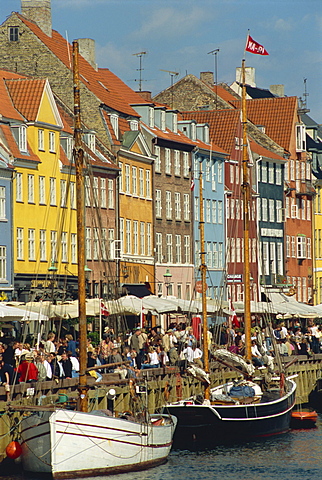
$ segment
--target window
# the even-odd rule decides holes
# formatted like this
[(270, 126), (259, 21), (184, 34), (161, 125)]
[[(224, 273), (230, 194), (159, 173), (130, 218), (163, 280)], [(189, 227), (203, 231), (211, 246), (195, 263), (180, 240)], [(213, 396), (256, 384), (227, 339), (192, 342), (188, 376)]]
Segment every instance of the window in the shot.
[(311, 218), (311, 201), (309, 200), (307, 200), (307, 220), (309, 220), (310, 222)]
[(17, 172), (16, 175), (16, 201), (18, 202), (22, 202), (23, 200), (23, 188), (22, 177), (22, 173)]
[(90, 189), (90, 180), (88, 176), (84, 178), (85, 184), (85, 206), (91, 206)]
[[(56, 262), (57, 260), (57, 231), (51, 231), (50, 234), (50, 259), (52, 263)], [(75, 242), (76, 240), (76, 234), (74, 234), (75, 236)], [(75, 248), (76, 250), (76, 246), (75, 244)]]
[(154, 153), (156, 157), (155, 160), (155, 172), (160, 173), (161, 173), (161, 162), (160, 151), (160, 147), (156, 145), (154, 147)]
[(42, 230), (42, 228), (39, 233), (40, 246), (39, 250), (40, 254), (40, 261), (46, 261), (46, 230)]
[(211, 204), (210, 199), (206, 199), (206, 221), (207, 223), (211, 223)]
[(286, 196), (285, 201), (285, 216), (286, 218), (290, 218), (290, 198)]
[(276, 185), (281, 185), (282, 183), (282, 169), (280, 164), (276, 164), (276, 181), (275, 179)]
[(189, 235), (185, 235), (184, 238), (184, 263), (190, 263), (190, 237)]
[(276, 274), (276, 255), (275, 242), (270, 242), (270, 260), (271, 272), (272, 274)]
[(97, 206), (98, 206), (98, 200), (99, 196), (98, 194), (99, 190), (98, 185), (98, 177), (93, 177), (93, 195), (94, 205)]
[(195, 221), (199, 221), (199, 197), (194, 197), (194, 217)]
[(125, 165), (125, 192), (126, 194), (130, 194), (130, 165), (126, 164)]
[(236, 219), (239, 220), (240, 218), (240, 203), (239, 199), (236, 199), (235, 202), (235, 207)]
[(218, 202), (218, 224), (222, 224), (223, 222), (223, 205), (222, 205), (223, 203), (220, 199)]
[[(297, 218), (298, 214), (298, 209), (296, 204), (291, 204), (291, 218)], [(292, 197), (291, 201), (293, 202), (294, 200)]]
[(302, 161), (300, 165), (301, 165), (301, 179), (302, 183), (305, 183), (306, 179), (306, 165), (304, 161)]
[(180, 176), (181, 172), (180, 157), (180, 151), (176, 150), (174, 150), (174, 173), (176, 176)]
[(156, 233), (156, 260), (158, 263), (162, 263), (162, 234), (160, 233)]
[(215, 167), (215, 163), (213, 163), (211, 167), (211, 174), (212, 190), (215, 191), (216, 191), (216, 176)]
[(235, 199), (233, 198), (231, 198), (230, 205), (230, 218), (233, 219), (235, 218)]
[(119, 223), (119, 227), (120, 243), (121, 243), (120, 248), (120, 256), (122, 255), (124, 248), (123, 250), (124, 236), (124, 219), (122, 218), (120, 218)]
[(172, 218), (172, 214), (171, 197), (171, 193), (170, 191), (166, 191), (166, 219), (170, 219)]
[(296, 125), (296, 151), (298, 152), (302, 152), (306, 151), (306, 138), (305, 125), (301, 124), (302, 125)]
[(44, 145), (44, 130), (42, 129), (38, 129), (38, 150), (43, 151), (45, 150)]
[(154, 127), (154, 107), (149, 107), (149, 125), (150, 127)]
[(144, 222), (140, 222), (140, 255), (145, 255), (145, 224)]
[(283, 244), (281, 243), (277, 243), (277, 272), (279, 275), (283, 275)]
[(171, 175), (171, 152), (169, 148), (165, 148), (165, 173), (169, 175)]
[(218, 160), (217, 167), (217, 179), (218, 183), (223, 183), (223, 162), (219, 161)]
[(24, 259), (24, 255), (23, 234), (23, 228), (17, 228), (17, 258), (18, 260), (22, 260)]
[(181, 235), (175, 235), (175, 263), (182, 263), (181, 243)]
[(175, 219), (177, 220), (181, 220), (181, 197), (180, 193), (176, 192), (175, 193)]
[[(107, 204), (109, 209), (113, 209), (115, 208), (114, 197), (114, 180), (112, 179), (108, 179), (107, 184), (108, 182), (108, 204)], [(101, 179), (101, 204), (102, 208), (106, 208), (106, 180), (102, 178)]]
[(268, 221), (268, 217), (267, 204), (267, 198), (262, 198), (262, 202), (261, 200), (262, 206), (262, 221)]
[(219, 266), (218, 248), (218, 244), (215, 242), (213, 242), (213, 250), (212, 263), (212, 267), (214, 268), (218, 268)]
[(236, 262), (239, 263), (241, 262), (241, 240), (238, 236), (236, 239)]
[(195, 178), (199, 178), (200, 168), (200, 166), (199, 161), (197, 157), (194, 157), (194, 176)]
[(75, 209), (76, 207), (76, 197), (75, 182), (70, 182), (70, 207), (71, 209)]
[(146, 178), (145, 177), (146, 183), (146, 198), (150, 199), (151, 197), (151, 174), (150, 170), (146, 170), (145, 172)]
[(45, 205), (46, 201), (45, 200), (45, 177), (43, 176), (39, 176), (39, 204), (44, 205)]
[(85, 234), (85, 250), (86, 260), (91, 260), (92, 258), (92, 254), (91, 235), (91, 229), (90, 227), (86, 227)]
[(216, 200), (212, 200), (212, 223), (216, 224), (215, 223), (217, 222), (217, 202)]
[(28, 190), (28, 203), (34, 203), (34, 175), (28, 174), (27, 180)]
[(262, 246), (263, 250), (263, 257), (262, 255), (263, 261), (263, 274), (267, 276), (268, 275), (270, 274), (269, 269), (269, 246), (268, 242), (263, 242)]
[[(109, 228), (106, 236), (106, 229), (102, 229), (102, 255), (103, 259), (107, 259), (107, 252), (110, 259), (115, 259), (116, 257), (114, 249), (115, 243), (115, 237), (114, 233), (115, 233), (113, 228)], [(120, 259), (120, 255), (116, 255), (119, 257)], [(107, 246), (108, 244), (108, 248), (107, 250)]]
[(231, 242), (230, 240), (231, 246), (231, 262), (235, 264), (236, 258), (235, 238), (231, 238)]
[(132, 194), (135, 196), (137, 196), (137, 168), (136, 166), (132, 166)]
[(210, 159), (206, 159), (206, 166), (205, 177), (206, 181), (210, 181)]
[(19, 150), (22, 152), (27, 152), (27, 129), (25, 125), (20, 125), (18, 131), (18, 142)]
[(117, 139), (118, 137), (118, 115), (112, 114), (111, 113), (110, 118), (111, 124), (113, 129)]
[(10, 26), (8, 29), (8, 33), (9, 41), (12, 42), (18, 42), (19, 40), (19, 27), (15, 26)]
[(133, 221), (133, 253), (134, 255), (138, 255), (138, 221), (134, 220), (136, 221)]
[(131, 220), (127, 219), (126, 222), (126, 233), (125, 231), (126, 239), (126, 252), (127, 254), (131, 254)]
[(311, 259), (311, 254), (312, 256), (311, 249), (311, 238), (307, 238), (307, 245), (306, 243), (307, 251), (307, 258)]
[(195, 260), (195, 265), (199, 265), (200, 263), (200, 242), (197, 240), (195, 240), (195, 258), (194, 262)]
[(49, 134), (49, 150), (51, 153), (55, 153), (56, 149), (55, 151), (55, 133), (50, 131)]
[(28, 255), (29, 261), (34, 261), (36, 260), (35, 249), (35, 229), (28, 229)]
[(219, 249), (218, 250), (218, 268), (222, 268), (223, 266), (223, 243), (220, 242), (218, 245)]
[[(100, 198), (101, 208), (106, 208), (107, 204), (106, 199), (106, 178), (100, 178)], [(108, 208), (114, 208), (114, 183), (112, 179), (108, 179)]]
[(234, 165), (232, 164), (230, 164), (230, 183), (233, 184), (234, 184)]
[(0, 279), (2, 280), (6, 280), (6, 246), (0, 246)]
[[(257, 243), (256, 238), (253, 238), (252, 241), (252, 249), (251, 253), (252, 257), (252, 263), (257, 263)], [(244, 263), (244, 249), (243, 247), (244, 243), (242, 243), (242, 260)], [(243, 241), (245, 240), (243, 239), (242, 239)]]
[(190, 195), (188, 194), (184, 194), (183, 202), (184, 204), (184, 221), (190, 221)]
[(292, 258), (296, 258), (296, 247), (295, 236), (291, 236), (291, 254)]
[(298, 259), (302, 259), (306, 258), (306, 237), (304, 236), (297, 236), (297, 257)]
[(267, 162), (262, 162), (261, 175), (261, 180), (263, 183), (267, 183)]
[(141, 167), (139, 170), (139, 195), (140, 197), (144, 197), (144, 171)]
[(119, 175), (119, 189), (120, 193), (123, 193), (123, 163), (121, 162), (119, 162), (119, 166), (120, 170)]
[(269, 165), (268, 180), (270, 184), (274, 184), (274, 165), (273, 163), (269, 163)]
[(0, 186), (0, 219), (5, 219), (6, 217), (6, 189), (4, 186)]
[(294, 160), (292, 159), (290, 159), (290, 176), (289, 180), (294, 181), (295, 179), (295, 167)]
[(99, 258), (99, 229), (95, 227), (93, 230), (94, 237), (93, 238), (93, 260), (98, 260)]
[(212, 268), (212, 257), (211, 242), (207, 242), (206, 249), (206, 265), (209, 267), (207, 268)]
[(166, 243), (167, 261), (168, 263), (172, 263), (173, 261), (172, 241), (172, 234), (166, 234)]
[(50, 180), (50, 204), (51, 206), (55, 206), (57, 205), (56, 200), (56, 178), (51, 177)]
[(152, 227), (151, 223), (147, 223), (146, 225), (147, 233), (147, 255), (150, 256), (151, 256), (152, 252)]
[(290, 255), (291, 257), (290, 252), (290, 237), (288, 234), (286, 237), (286, 255), (289, 259)]
[(94, 133), (87, 133), (85, 136), (85, 140), (87, 145), (92, 152), (95, 152), (96, 148), (96, 137)]
[(62, 232), (61, 239), (61, 258), (62, 262), (68, 262), (68, 244), (67, 239), (68, 235), (67, 232)]
[(188, 152), (183, 152), (183, 173), (184, 177), (189, 177), (189, 156)]
[(161, 190), (157, 189), (156, 191), (155, 202), (155, 207), (156, 217), (160, 218), (162, 217), (162, 213), (161, 196)]
[(275, 220), (275, 204), (274, 199), (269, 199), (269, 220), (270, 222), (274, 222)]
[(60, 180), (60, 206), (62, 207), (66, 207), (67, 203), (67, 189), (66, 180)]

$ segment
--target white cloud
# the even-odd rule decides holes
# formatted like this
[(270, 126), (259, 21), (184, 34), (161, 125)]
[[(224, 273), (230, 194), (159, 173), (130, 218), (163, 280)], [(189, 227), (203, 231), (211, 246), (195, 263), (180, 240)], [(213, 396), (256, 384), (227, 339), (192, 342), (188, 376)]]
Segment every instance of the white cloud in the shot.
[(294, 26), (294, 24), (292, 20), (287, 20), (280, 18), (275, 21), (274, 29), (278, 31), (289, 31), (293, 30)]

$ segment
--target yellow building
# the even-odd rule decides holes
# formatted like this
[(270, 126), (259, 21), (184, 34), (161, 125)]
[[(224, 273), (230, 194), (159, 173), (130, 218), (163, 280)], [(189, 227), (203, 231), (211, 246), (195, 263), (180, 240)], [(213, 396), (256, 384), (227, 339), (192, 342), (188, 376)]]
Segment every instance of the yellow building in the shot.
[[(77, 269), (75, 180), (70, 174), (70, 168), (66, 167), (66, 154), (61, 147), (61, 133), (63, 129), (63, 123), (48, 81), (14, 76), (7, 72), (5, 82), (12, 103), (21, 116), (21, 121), (15, 120), (9, 121), (8, 140), (14, 159), (13, 165), (15, 170), (13, 185), (13, 229), (14, 285), (16, 298), (23, 300), (46, 298), (62, 298), (67, 290), (71, 294), (77, 290)], [(71, 135), (66, 135), (66, 148), (71, 154), (72, 139)]]
[(315, 250), (313, 269), (314, 267), (314, 304), (322, 304), (322, 180), (318, 179), (315, 184), (316, 194), (314, 201), (314, 223), (313, 221)]
[(122, 145), (118, 153), (119, 166), (121, 170), (121, 174), (119, 182), (119, 221), (120, 243), (120, 284), (148, 284), (154, 290), (154, 269), (153, 220), (154, 216), (153, 203), (153, 175), (152, 168), (153, 160), (142, 133), (138, 131), (129, 131), (124, 133)]

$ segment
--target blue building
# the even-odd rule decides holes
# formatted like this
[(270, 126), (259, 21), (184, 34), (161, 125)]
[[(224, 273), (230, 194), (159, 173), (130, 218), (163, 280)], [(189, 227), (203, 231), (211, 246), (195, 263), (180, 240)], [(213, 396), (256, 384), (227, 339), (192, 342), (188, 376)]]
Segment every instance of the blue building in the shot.
[(12, 186), (13, 170), (8, 164), (0, 150), (0, 301), (12, 300), (13, 284), (12, 253)]

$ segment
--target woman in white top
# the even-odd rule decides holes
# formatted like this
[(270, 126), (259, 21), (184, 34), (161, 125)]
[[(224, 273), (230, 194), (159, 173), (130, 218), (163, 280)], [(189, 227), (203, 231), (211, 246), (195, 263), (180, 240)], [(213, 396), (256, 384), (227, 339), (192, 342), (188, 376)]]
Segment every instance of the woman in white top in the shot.
[(141, 366), (141, 369), (154, 368), (160, 367), (159, 366), (159, 360), (158, 355), (154, 348), (155, 347), (150, 346), (149, 349), (148, 354), (148, 358), (147, 363), (143, 363)]

